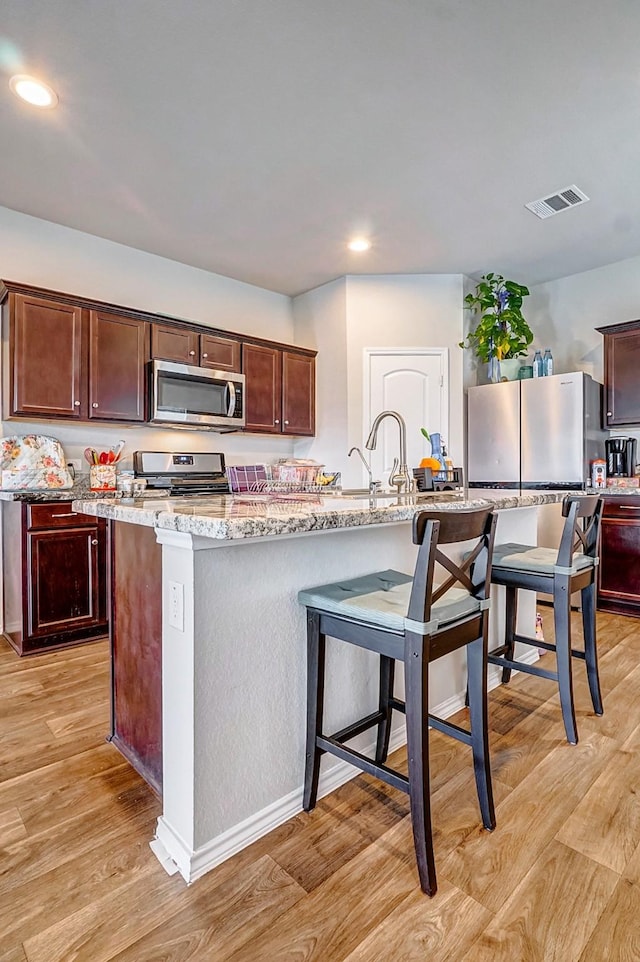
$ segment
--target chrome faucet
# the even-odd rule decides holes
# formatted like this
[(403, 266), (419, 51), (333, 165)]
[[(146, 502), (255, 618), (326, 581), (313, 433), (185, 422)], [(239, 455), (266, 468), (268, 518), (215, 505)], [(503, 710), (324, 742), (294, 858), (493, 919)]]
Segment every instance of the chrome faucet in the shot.
[(394, 458), (389, 483), (397, 488), (398, 494), (413, 492), (413, 480), (409, 474), (407, 463), (406, 442), (406, 424), (403, 418), (397, 411), (382, 411), (374, 420), (365, 447), (369, 450), (375, 449), (377, 441), (377, 435), (380, 423), (387, 417), (393, 418), (399, 425), (400, 458)]
[(359, 447), (353, 446), (348, 453), (349, 458), (355, 452), (358, 454), (368, 474), (369, 480), (369, 495), (372, 496), (377, 493), (380, 485), (380, 481), (374, 481), (371, 469), (362, 452)]

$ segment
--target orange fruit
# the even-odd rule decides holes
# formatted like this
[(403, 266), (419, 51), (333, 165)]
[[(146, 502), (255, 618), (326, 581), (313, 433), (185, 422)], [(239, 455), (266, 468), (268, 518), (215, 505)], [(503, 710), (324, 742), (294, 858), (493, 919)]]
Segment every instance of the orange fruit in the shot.
[(427, 457), (422, 459), (419, 465), (420, 468), (429, 468), (433, 471), (437, 471), (441, 470), (441, 464), (436, 458), (432, 457)]

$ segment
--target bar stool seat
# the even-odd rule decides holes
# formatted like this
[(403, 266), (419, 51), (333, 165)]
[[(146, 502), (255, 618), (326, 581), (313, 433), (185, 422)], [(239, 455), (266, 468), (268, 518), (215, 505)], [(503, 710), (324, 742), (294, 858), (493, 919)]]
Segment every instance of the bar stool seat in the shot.
[[(603, 504), (602, 499), (591, 496), (570, 495), (564, 499), (562, 509), (565, 520), (559, 550), (514, 543), (499, 544), (495, 549), (491, 576), (492, 582), (506, 588), (505, 640), (503, 645), (489, 652), (488, 662), (502, 666), (502, 684), (508, 683), (513, 669), (553, 680), (558, 684), (562, 713), (567, 740), (572, 744), (578, 743), (573, 691), (572, 658), (585, 660), (593, 709), (598, 716), (603, 714), (598, 668), (596, 640), (595, 602), (600, 523)], [(517, 603), (518, 588), (553, 595), (555, 644), (516, 633)], [(557, 670), (553, 671), (515, 658), (514, 651), (517, 642), (555, 652), (557, 660)], [(580, 590), (585, 651), (573, 649), (571, 643), (571, 594)]]
[[(428, 751), (429, 724), (472, 747), (476, 785), (483, 823), (489, 831), (496, 826), (489, 759), (487, 707), (487, 634), (491, 563), (496, 520), (490, 508), (471, 511), (421, 512), (413, 520), (413, 542), (419, 546), (414, 576), (389, 569), (353, 579), (305, 589), (297, 597), (307, 609), (307, 722), (304, 809), (309, 812), (316, 804), (321, 756), (327, 752), (409, 794), (415, 848), (421, 887), (430, 896), (437, 890), (431, 826)], [(376, 652), (380, 656), (378, 709), (331, 735), (323, 731), (326, 636)], [(429, 662), (459, 648), (467, 649), (470, 726), (469, 731), (428, 713)], [(392, 711), (405, 712), (407, 729), (408, 777), (385, 764), (388, 755)], [(378, 729), (374, 759), (345, 744), (372, 727)], [(395, 660), (404, 662), (405, 701), (393, 696)], [(457, 564), (440, 549), (440, 545), (457, 545), (465, 545), (464, 560)], [(444, 582), (436, 584), (435, 571), (444, 572)]]

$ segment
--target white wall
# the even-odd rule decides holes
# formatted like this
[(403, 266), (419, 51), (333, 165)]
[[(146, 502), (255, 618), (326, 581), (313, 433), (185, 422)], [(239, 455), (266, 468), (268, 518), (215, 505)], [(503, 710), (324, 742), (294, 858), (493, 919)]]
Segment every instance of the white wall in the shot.
[(457, 345), (462, 337), (462, 275), (422, 275), (377, 275), (349, 276), (294, 299), (294, 311), (297, 343), (315, 347), (321, 352), (322, 361), (318, 369), (318, 410), (330, 409), (332, 415), (319, 421), (317, 439), (306, 447), (310, 455), (326, 461), (328, 467), (340, 470), (347, 486), (358, 486), (363, 482), (361, 465), (346, 455), (352, 445), (363, 447), (366, 436), (363, 423), (363, 352), (365, 347), (443, 347), (449, 349), (449, 374), (450, 404), (448, 448), (455, 463), (463, 463), (463, 394), (462, 375), (463, 353)]
[[(603, 337), (595, 328), (637, 319), (640, 315), (640, 256), (597, 269), (570, 276), (531, 288), (531, 295), (526, 302), (526, 317), (535, 335), (534, 347), (551, 347), (554, 357), (556, 373), (584, 370), (600, 382), (604, 380), (603, 359)], [(628, 435), (640, 439), (640, 429), (625, 429), (613, 431), (614, 435)]]
[[(289, 297), (150, 254), (0, 207), (0, 277), (148, 311), (161, 313), (236, 332), (249, 334), (289, 343), (294, 343), (293, 313)], [(221, 435), (209, 432), (147, 427), (76, 425), (59, 422), (30, 422), (14, 420), (2, 422), (2, 434), (46, 433), (57, 437), (62, 441), (67, 457), (78, 458), (87, 445), (109, 445), (123, 437), (126, 442), (124, 467), (130, 466), (132, 450), (143, 448), (223, 451), (231, 463), (251, 463), (288, 455), (294, 450), (292, 440), (251, 436)]]

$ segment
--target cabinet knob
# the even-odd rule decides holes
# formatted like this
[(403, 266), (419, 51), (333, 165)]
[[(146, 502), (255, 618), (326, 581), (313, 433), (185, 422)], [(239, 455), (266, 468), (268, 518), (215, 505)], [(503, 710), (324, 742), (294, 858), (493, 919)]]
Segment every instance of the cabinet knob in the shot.
[(79, 400), (75, 400), (74, 402), (74, 406), (79, 407), (81, 402)]
[(203, 353), (202, 356), (204, 358), (208, 358), (208, 353)]
[(98, 402), (93, 402), (92, 405), (93, 408), (96, 409), (99, 407)]
[(289, 423), (288, 419), (287, 421), (286, 419), (284, 422), (285, 425), (288, 425)]
[(612, 416), (612, 412), (611, 411), (607, 411), (607, 413), (606, 411), (607, 417), (611, 417)]
[(276, 425), (280, 423), (280, 420), (279, 419), (275, 419), (274, 421), (274, 425), (275, 423)]
[(92, 545), (97, 545), (98, 543), (98, 539), (92, 539), (91, 542)]
[(195, 353), (197, 353), (193, 350), (192, 349), (189, 353), (190, 356), (195, 356)]

